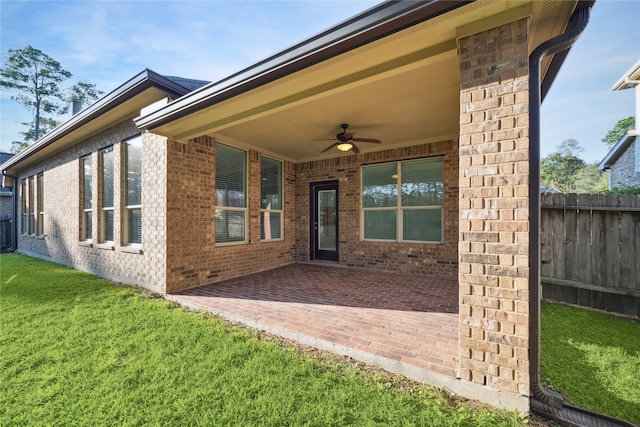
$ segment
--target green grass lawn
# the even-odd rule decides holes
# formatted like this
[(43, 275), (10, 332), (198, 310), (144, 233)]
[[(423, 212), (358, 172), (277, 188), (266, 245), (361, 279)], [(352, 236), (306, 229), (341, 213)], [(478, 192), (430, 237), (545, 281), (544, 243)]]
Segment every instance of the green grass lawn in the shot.
[(105, 425), (310, 426), (380, 425), (385, 426), (501, 426), (524, 425), (524, 421), (512, 413), (467, 406), (425, 387), (401, 388), (390, 386), (389, 376), (363, 375), (361, 365), (341, 365), (334, 360), (310, 357), (276, 340), (261, 340), (255, 332), (231, 326), (213, 317), (181, 309), (164, 300), (126, 286), (121, 286), (72, 269), (15, 254), (0, 255), (0, 426), (52, 425), (95, 426)]
[(545, 382), (553, 388), (561, 392), (565, 398), (576, 405), (627, 420), (640, 425), (640, 322), (556, 303), (543, 303), (542, 315), (541, 354), (541, 371)]

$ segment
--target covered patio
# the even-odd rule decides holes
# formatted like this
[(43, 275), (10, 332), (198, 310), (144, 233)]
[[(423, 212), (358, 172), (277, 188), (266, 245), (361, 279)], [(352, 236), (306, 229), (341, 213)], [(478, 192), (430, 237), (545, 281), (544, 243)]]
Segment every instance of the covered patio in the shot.
[(251, 275), (167, 295), (167, 298), (190, 308), (207, 310), (229, 320), (324, 350), (378, 366), (391, 372), (440, 387), (447, 387), (455, 380), (458, 367), (458, 282), (438, 277), (379, 272), (321, 263), (297, 263)]

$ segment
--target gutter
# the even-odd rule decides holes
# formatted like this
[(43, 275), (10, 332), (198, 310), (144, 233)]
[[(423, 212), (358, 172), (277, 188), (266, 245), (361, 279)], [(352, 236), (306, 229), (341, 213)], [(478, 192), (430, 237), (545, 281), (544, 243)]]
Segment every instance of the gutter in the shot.
[(604, 171), (609, 170), (624, 152), (632, 143), (636, 139), (640, 136), (640, 130), (634, 129), (626, 132), (623, 136), (611, 149), (603, 159), (598, 165), (599, 169)]
[(530, 290), (530, 348), (529, 352), (530, 368), (531, 411), (546, 418), (554, 420), (565, 426), (608, 426), (635, 427), (632, 423), (568, 404), (561, 394), (545, 387), (541, 384), (540, 363), (541, 286), (540, 275), (540, 116), (541, 93), (540, 72), (540, 62), (546, 56), (565, 51), (575, 43), (584, 31), (589, 20), (591, 8), (595, 0), (579, 1), (567, 31), (563, 34), (543, 43), (534, 50), (529, 58), (530, 96), (529, 105), (530, 133), (530, 186), (529, 190), (530, 204), (530, 276), (529, 280)]
[(1, 165), (3, 171), (9, 170), (34, 154), (51, 145), (61, 138), (75, 131), (96, 118), (150, 88), (157, 87), (176, 96), (181, 96), (188, 93), (188, 89), (183, 87), (161, 75), (149, 69), (145, 69), (114, 90), (54, 129), (14, 156)]
[(152, 130), (201, 110), (262, 86), (394, 33), (468, 4), (474, 0), (451, 0), (447, 1), (437, 0), (422, 1), (408, 0), (389, 0), (380, 4), (274, 55), (217, 82), (212, 83), (185, 96), (152, 113), (135, 119), (136, 126), (141, 129)]
[(13, 179), (13, 188), (11, 189), (12, 197), (12, 213), (11, 234), (10, 245), (7, 249), (7, 252), (14, 252), (17, 250), (18, 216), (18, 207), (17, 188), (16, 190), (17, 182), (17, 177), (12, 176), (5, 174), (3, 170), (3, 175)]

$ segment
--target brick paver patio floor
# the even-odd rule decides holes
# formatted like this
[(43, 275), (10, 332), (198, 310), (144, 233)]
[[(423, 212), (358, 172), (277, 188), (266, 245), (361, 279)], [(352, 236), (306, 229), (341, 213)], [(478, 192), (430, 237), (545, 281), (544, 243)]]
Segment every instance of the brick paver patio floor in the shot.
[(377, 365), (391, 371), (428, 382), (433, 375), (454, 378), (457, 370), (458, 346), (458, 281), (428, 276), (416, 276), (372, 271), (321, 264), (298, 263), (243, 277), (192, 289), (168, 296), (172, 300), (192, 308), (205, 309), (231, 320), (325, 350)]

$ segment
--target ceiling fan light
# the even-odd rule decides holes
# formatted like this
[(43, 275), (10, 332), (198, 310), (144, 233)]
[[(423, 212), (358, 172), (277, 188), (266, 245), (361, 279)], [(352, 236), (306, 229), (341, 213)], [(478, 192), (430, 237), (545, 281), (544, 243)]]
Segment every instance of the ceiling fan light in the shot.
[(345, 142), (341, 143), (336, 146), (338, 150), (345, 152), (350, 150), (353, 148), (353, 144), (352, 144), (348, 142)]

